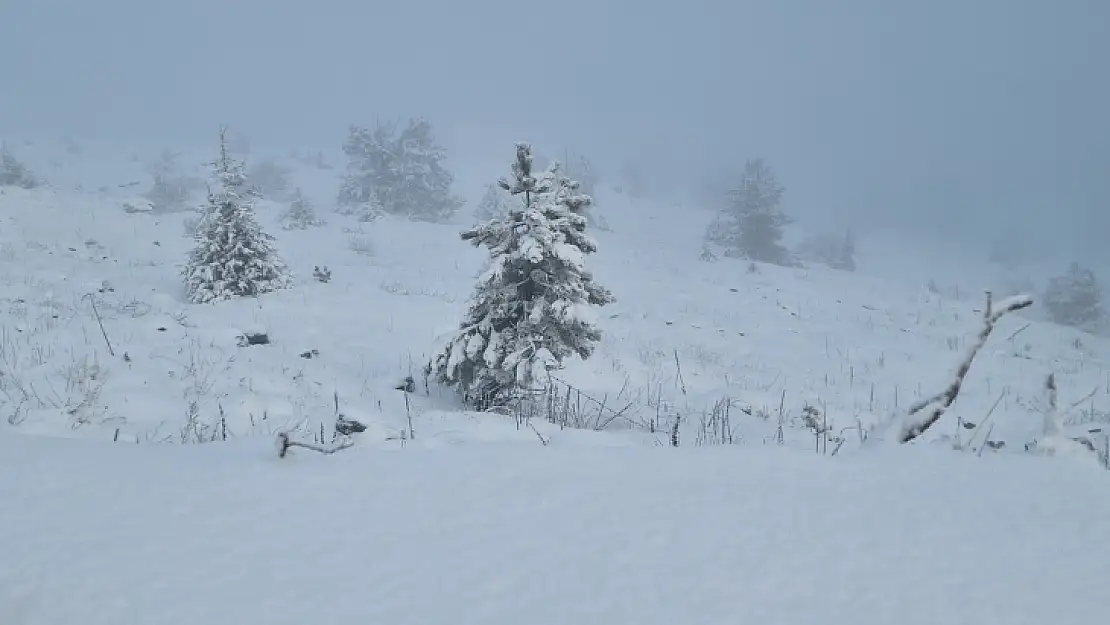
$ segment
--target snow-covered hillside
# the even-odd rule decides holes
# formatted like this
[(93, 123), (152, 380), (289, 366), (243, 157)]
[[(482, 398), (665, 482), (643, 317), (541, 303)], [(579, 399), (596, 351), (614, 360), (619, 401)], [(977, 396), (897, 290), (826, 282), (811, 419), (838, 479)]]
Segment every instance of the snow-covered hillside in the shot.
[[(900, 447), (860, 446), (859, 437), (946, 384), (982, 322), (984, 276), (969, 267), (957, 293), (950, 270), (937, 267), (938, 294), (918, 279), (900, 279), (861, 239), (860, 272), (699, 261), (701, 236), (711, 216), (696, 209), (630, 198), (603, 188), (596, 208), (610, 223), (588, 265), (618, 300), (601, 310), (602, 341), (593, 357), (556, 373), (558, 397), (585, 422), (582, 428), (461, 411), (454, 397), (422, 382), (422, 367), (456, 329), (484, 258), (457, 236), (484, 187), (508, 167), (467, 165), (458, 186), (470, 202), (451, 226), (384, 219), (367, 224), (333, 212), (338, 172), (288, 160), (326, 225), (284, 232), (276, 223), (283, 206), (263, 200), (258, 216), (296, 276), (294, 289), (210, 305), (188, 305), (178, 270), (191, 244), (184, 223), (192, 214), (153, 215), (123, 211), (148, 185), (141, 163), (158, 153), (97, 146), (55, 157), (26, 145), (20, 153), (51, 185), (0, 192), (0, 561), (0, 624), (484, 623), (1080, 623), (1106, 611), (1110, 548), (1096, 521), (1110, 514), (1107, 475), (1090, 456), (1048, 458), (1023, 452), (1043, 428), (1045, 377), (1054, 372), (1069, 431), (1083, 434), (1110, 421), (1110, 377), (1105, 340), (1015, 315), (1005, 316), (973, 366), (957, 402), (921, 443)], [(277, 432), (331, 441), (337, 411), (368, 426), (351, 449), (325, 457), (300, 449), (281, 461), (272, 445)], [(834, 438), (817, 456), (806, 408), (813, 407)], [(898, 260), (930, 276), (930, 250), (906, 245)], [(396, 385), (408, 374), (418, 382), (409, 404)], [(241, 345), (245, 333), (266, 333), (268, 345)], [(331, 268), (330, 282), (313, 279), (314, 266)], [(213, 156), (197, 149), (181, 162), (201, 162)]]
[[(186, 305), (178, 271), (190, 245), (183, 223), (191, 214), (153, 216), (123, 212), (147, 182), (127, 150), (98, 147), (47, 168), (48, 158), (31, 162), (50, 174), (51, 188), (29, 191), (7, 188), (0, 199), (0, 281), (3, 285), (0, 333), (4, 422), (18, 423), (23, 431), (134, 441), (181, 440), (187, 420), (212, 428), (219, 419), (236, 436), (295, 426), (314, 432), (334, 421), (336, 396), (343, 414), (371, 423), (370, 441), (395, 436), (407, 427), (403, 396), (394, 387), (405, 374), (420, 379), (422, 367), (458, 324), (483, 255), (457, 239), (476, 197), (451, 226), (387, 220), (366, 224), (332, 213), (337, 172), (301, 166), (295, 177), (329, 222), (322, 228), (285, 232), (275, 224), (282, 206), (262, 202), (260, 218), (296, 275), (297, 288), (258, 298), (207, 306)], [(834, 429), (871, 424), (942, 388), (979, 326), (982, 295), (972, 275), (960, 291), (940, 278), (943, 294), (931, 293), (918, 281), (893, 281), (877, 260), (856, 274), (816, 268), (749, 267), (738, 261), (699, 262), (700, 236), (710, 216), (693, 209), (635, 201), (603, 189), (598, 202), (613, 231), (596, 233), (601, 250), (589, 261), (601, 283), (611, 288), (619, 301), (602, 310), (603, 342), (590, 362), (573, 362), (558, 378), (622, 414), (612, 425), (626, 429), (686, 416), (682, 433), (696, 441), (703, 417), (724, 399), (733, 407), (733, 440), (761, 444), (777, 435), (779, 415), (787, 425), (798, 422), (806, 404), (818, 408)], [(957, 418), (978, 423), (996, 402), (991, 437), (1019, 449), (1041, 430), (1043, 378), (1055, 371), (1065, 407), (1099, 389), (1068, 415), (1075, 422), (1102, 418), (1110, 401), (1105, 342), (1073, 331), (1006, 317), (973, 368), (961, 399), (934, 433), (955, 434)], [(458, 414), (450, 397), (426, 396), (422, 386), (414, 398), (416, 436), (468, 437), (460, 432), (505, 425), (503, 418)], [(240, 347), (241, 333), (267, 332), (272, 345)], [(313, 266), (329, 266), (333, 280), (325, 285), (312, 278)], [(201, 162), (207, 155), (199, 149), (181, 162)], [(482, 181), (470, 180), (459, 187), (480, 190)], [(486, 182), (505, 173), (491, 165)]]

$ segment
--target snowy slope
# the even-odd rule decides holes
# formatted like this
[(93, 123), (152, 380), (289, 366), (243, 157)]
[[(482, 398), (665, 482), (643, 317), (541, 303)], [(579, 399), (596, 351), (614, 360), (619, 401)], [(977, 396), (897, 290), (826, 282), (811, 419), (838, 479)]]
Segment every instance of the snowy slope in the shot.
[[(187, 305), (177, 272), (189, 245), (182, 215), (127, 214), (121, 207), (145, 187), (142, 163), (159, 152), (104, 146), (59, 155), (57, 146), (30, 145), (17, 152), (52, 183), (41, 190), (3, 189), (0, 200), (0, 625), (397, 623), (846, 623), (1084, 623), (1109, 609), (1110, 547), (1100, 523), (1110, 512), (1107, 475), (1089, 455), (1045, 457), (1022, 452), (1041, 433), (1044, 376), (1055, 372), (1071, 432), (1106, 426), (1110, 388), (1104, 340), (1016, 316), (1005, 318), (972, 368), (960, 400), (926, 439), (961, 434), (957, 418), (980, 423), (989, 412), (990, 438), (1006, 447), (980, 454), (986, 426), (968, 454), (945, 445), (859, 446), (853, 432), (837, 456), (816, 455), (801, 409), (816, 405), (837, 434), (859, 424), (866, 429), (944, 384), (979, 326), (983, 274), (970, 270), (957, 295), (951, 274), (937, 274), (943, 296), (924, 289), (930, 258), (907, 246), (898, 264), (919, 266), (915, 279), (869, 263), (864, 239), (859, 274), (697, 261), (706, 213), (601, 192), (599, 206), (614, 230), (597, 233), (601, 249), (589, 264), (619, 300), (600, 314), (605, 338), (590, 362), (572, 362), (558, 377), (575, 386), (572, 402), (625, 410), (606, 432), (566, 429), (535, 419), (528, 427), (504, 416), (460, 412), (452, 397), (419, 385), (411, 399), (414, 440), (401, 440), (410, 423), (397, 381), (418, 371), (458, 324), (482, 257), (456, 236), (467, 214), (448, 227), (387, 220), (365, 225), (331, 213), (337, 171), (300, 166), (296, 177), (328, 223), (320, 228), (285, 233), (275, 225), (281, 206), (263, 201), (259, 216), (296, 274), (296, 288), (260, 298), (203, 306)], [(337, 410), (370, 426), (350, 449), (325, 457), (300, 449), (280, 461), (273, 446), (275, 431), (329, 438)], [(503, 170), (466, 164), (474, 178), (459, 182), (472, 201)], [(703, 446), (724, 439), (712, 408), (729, 405), (728, 446)], [(239, 334), (266, 331), (271, 345), (242, 347)], [(159, 445), (220, 437), (225, 422), (230, 441), (205, 445)], [(332, 268), (330, 284), (312, 279), (314, 264)], [(210, 156), (200, 148), (181, 160), (198, 164)], [(668, 446), (676, 416), (681, 448)]]
[(1101, 520), (1110, 515), (1106, 475), (1070, 460), (994, 455), (982, 459), (932, 448), (898, 449), (837, 459), (769, 448), (657, 449), (634, 446), (599, 451), (588, 446), (478, 444), (446, 450), (348, 450), (332, 456), (298, 453), (281, 461), (264, 441), (195, 447), (128, 445), (0, 436), (0, 459), (20, 472), (0, 479), (0, 622), (12, 625), (179, 625), (440, 623), (495, 625), (580, 623), (701, 624), (741, 623), (882, 625), (1086, 623), (1110, 607), (1104, 584), (1110, 576), (1110, 549)]
[[(336, 395), (346, 415), (371, 422), (373, 441), (396, 436), (405, 426), (403, 397), (393, 389), (401, 376), (415, 374), (457, 326), (483, 256), (456, 237), (471, 208), (466, 206), (456, 225), (440, 226), (387, 220), (367, 225), (332, 213), (337, 171), (300, 165), (295, 179), (316, 202), (326, 227), (283, 233), (275, 223), (282, 206), (262, 202), (259, 219), (278, 239), (278, 249), (296, 272), (297, 288), (255, 300), (204, 306), (185, 305), (178, 270), (190, 243), (183, 235), (185, 215), (125, 214), (120, 207), (145, 188), (117, 186), (146, 178), (135, 150), (93, 145), (74, 155), (49, 145), (30, 145), (19, 153), (50, 180), (52, 188), (32, 191), (5, 189), (0, 199), (0, 414), (26, 431), (134, 441), (181, 440), (187, 418), (211, 428), (222, 411), (233, 436), (293, 427), (312, 432), (333, 421)], [(894, 281), (877, 261), (853, 275), (830, 270), (763, 267), (751, 274), (744, 262), (698, 262), (701, 233), (710, 216), (696, 210), (637, 201), (603, 190), (598, 201), (614, 231), (597, 233), (601, 249), (589, 264), (619, 300), (601, 311), (604, 340), (590, 362), (574, 362), (558, 376), (608, 406), (629, 407), (617, 425), (632, 427), (685, 414), (686, 439), (696, 440), (702, 417), (725, 398), (737, 409), (734, 439), (761, 444), (774, 436), (779, 420), (796, 424), (805, 405), (818, 406), (836, 431), (860, 423), (867, 426), (943, 386), (979, 325), (982, 277), (971, 270), (963, 289), (929, 293), (919, 281)], [(1055, 371), (1065, 407), (1083, 398), (1068, 417), (1081, 430), (1105, 417), (1110, 394), (1105, 342), (1076, 332), (1015, 317), (1005, 319), (972, 369), (964, 394), (936, 432), (955, 434), (957, 417), (977, 423), (994, 405), (992, 437), (1019, 449), (1040, 431), (1043, 379)], [(465, 438), (486, 427), (501, 427), (497, 418), (457, 414), (450, 397), (417, 395), (415, 426), (430, 434)], [(247, 331), (267, 331), (273, 345), (239, 348), (236, 337)], [(484, 180), (460, 181), (460, 189), (475, 189), (505, 173), (491, 165)], [(310, 277), (314, 265), (330, 266), (334, 280), (322, 285)], [(204, 148), (187, 152), (181, 163), (201, 162), (209, 157)], [(94, 314), (100, 314), (115, 356), (109, 352)], [(898, 263), (915, 258), (908, 248)]]

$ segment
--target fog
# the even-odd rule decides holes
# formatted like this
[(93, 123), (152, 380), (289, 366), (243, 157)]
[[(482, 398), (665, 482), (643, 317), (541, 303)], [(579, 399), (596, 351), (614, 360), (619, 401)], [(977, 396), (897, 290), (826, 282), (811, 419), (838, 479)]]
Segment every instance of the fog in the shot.
[(256, 142), (281, 146), (339, 146), (347, 124), (420, 115), (433, 119), (458, 159), (510, 152), (514, 140), (584, 152), (613, 171), (632, 160), (674, 189), (689, 190), (706, 177), (737, 169), (750, 156), (767, 157), (788, 188), (786, 207), (800, 219), (826, 226), (848, 223), (949, 233), (975, 243), (1000, 223), (1014, 240), (1062, 253), (1096, 254), (1110, 231), (1110, 3), (1098, 0), (938, 0), (896, 3), (885, 0), (743, 2), (722, 0), (564, 0), (552, 3), (497, 0), (313, 0), (5, 0), (0, 3), (0, 134), (195, 143), (209, 141), (219, 123), (229, 124)]

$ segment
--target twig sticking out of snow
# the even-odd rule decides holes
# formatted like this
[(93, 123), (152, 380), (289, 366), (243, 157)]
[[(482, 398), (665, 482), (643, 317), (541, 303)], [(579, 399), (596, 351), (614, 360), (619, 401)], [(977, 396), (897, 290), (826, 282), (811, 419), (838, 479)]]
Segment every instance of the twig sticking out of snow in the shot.
[(1026, 451), (1035, 451), (1049, 455), (1077, 451), (1084, 451), (1094, 452), (1103, 466), (1107, 466), (1103, 456), (1096, 448), (1095, 440), (1089, 436), (1070, 437), (1063, 434), (1064, 419), (1067, 410), (1059, 408), (1058, 389), (1054, 374), (1048, 374), (1045, 385), (1047, 405), (1044, 415), (1042, 438), (1026, 445)]
[(1058, 388), (1055, 379), (1054, 373), (1050, 373), (1047, 377), (1045, 386), (1047, 397), (1047, 409), (1044, 415), (1043, 429), (1042, 436), (1047, 438), (1059, 435), (1062, 430), (1062, 416), (1059, 409), (1058, 402)]
[(1075, 401), (1069, 406), (1068, 411), (1073, 410), (1089, 400), (1097, 393), (1100, 387), (1097, 386), (1090, 391), (1090, 392), (1079, 399)]
[(900, 443), (907, 443), (917, 438), (937, 422), (954, 402), (962, 388), (963, 383), (975, 357), (985, 344), (999, 319), (1008, 313), (1023, 309), (1033, 304), (1033, 299), (1027, 295), (1019, 295), (1002, 300), (997, 306), (993, 305), (991, 293), (987, 291), (987, 301), (984, 309), (983, 326), (977, 337), (960, 363), (950, 384), (938, 394), (928, 397), (913, 404), (902, 421), (898, 439)]
[(100, 316), (97, 309), (95, 299), (90, 292), (83, 297), (89, 299), (95, 319), (98, 324), (110, 355), (114, 357), (114, 351), (107, 334)]
[(536, 435), (545, 448), (549, 444), (549, 440), (544, 438), (531, 422), (529, 422), (528, 425)]
[(279, 458), (284, 458), (287, 454), (290, 448), (299, 447), (325, 454), (330, 455), (353, 446), (353, 441), (349, 439), (344, 440), (337, 444), (329, 447), (292, 440), (287, 432), (280, 432), (277, 438), (277, 444), (279, 452)]

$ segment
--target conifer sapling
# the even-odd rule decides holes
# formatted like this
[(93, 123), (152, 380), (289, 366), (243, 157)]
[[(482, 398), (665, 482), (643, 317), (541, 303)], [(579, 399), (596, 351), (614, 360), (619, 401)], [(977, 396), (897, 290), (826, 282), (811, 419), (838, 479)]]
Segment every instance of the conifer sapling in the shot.
[(589, 358), (602, 334), (593, 322), (591, 308), (615, 301), (610, 292), (596, 283), (583, 264), (587, 255), (596, 251), (596, 244), (586, 233), (587, 222), (582, 213), (592, 200), (578, 190), (578, 184), (559, 172), (557, 166), (539, 175), (534, 174), (531, 149), (527, 144), (518, 144), (511, 180), (500, 180), (501, 188), (520, 200), (505, 217), (480, 224), (461, 233), (463, 239), (489, 250), (489, 265), (480, 277), (460, 331), (431, 364), (439, 382), (455, 388), (467, 403), (479, 410), (509, 402), (516, 390), (531, 388), (546, 370), (557, 367), (570, 355)]
[(286, 267), (275, 251), (272, 237), (263, 232), (255, 218), (253, 208), (258, 195), (247, 184), (242, 164), (229, 157), (225, 133), (220, 131), (220, 157), (212, 164), (217, 186), (209, 192), (207, 205), (195, 237), (195, 246), (183, 271), (189, 298), (194, 303), (203, 303), (243, 296), (255, 296), (289, 286), (289, 278)]

